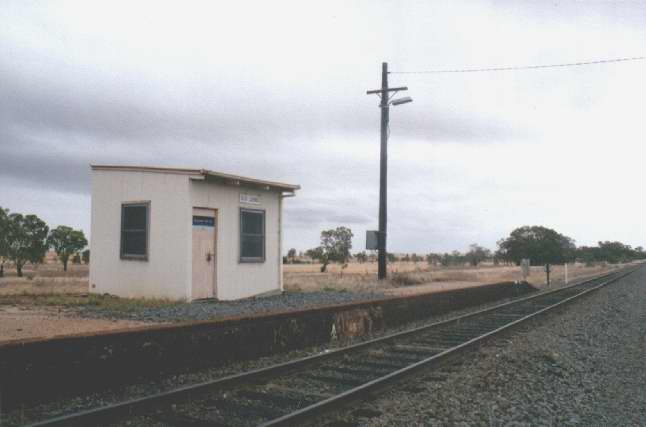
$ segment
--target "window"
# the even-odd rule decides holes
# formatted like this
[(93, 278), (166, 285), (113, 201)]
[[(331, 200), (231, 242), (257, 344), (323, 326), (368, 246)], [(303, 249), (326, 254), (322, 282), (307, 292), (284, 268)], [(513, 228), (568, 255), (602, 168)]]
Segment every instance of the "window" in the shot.
[(121, 259), (129, 259), (148, 260), (148, 241), (149, 219), (149, 212), (150, 202), (143, 203), (134, 203), (122, 204), (121, 215), (121, 244), (120, 253)]
[(240, 262), (264, 262), (265, 258), (265, 212), (261, 210), (241, 209), (240, 212)]

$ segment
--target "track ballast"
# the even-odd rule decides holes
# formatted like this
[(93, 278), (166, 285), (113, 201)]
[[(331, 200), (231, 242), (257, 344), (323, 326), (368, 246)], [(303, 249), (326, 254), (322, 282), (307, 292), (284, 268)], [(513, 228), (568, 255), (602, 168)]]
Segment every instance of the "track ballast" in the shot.
[(299, 425), (391, 384), (420, 370), (434, 366), (487, 339), (537, 315), (560, 306), (623, 277), (637, 268), (630, 268), (562, 288), (528, 297), (458, 317), (375, 339), (359, 344), (293, 361), (120, 403), (42, 421), (32, 426), (93, 425), (119, 425), (128, 419), (138, 425), (173, 426), (200, 426)]

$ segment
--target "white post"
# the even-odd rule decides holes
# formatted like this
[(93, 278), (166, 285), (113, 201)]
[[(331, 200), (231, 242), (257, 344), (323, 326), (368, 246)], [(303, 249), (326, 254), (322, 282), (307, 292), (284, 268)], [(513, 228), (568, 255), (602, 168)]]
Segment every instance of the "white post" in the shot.
[(568, 282), (568, 264), (566, 261), (565, 266), (565, 283), (567, 286)]

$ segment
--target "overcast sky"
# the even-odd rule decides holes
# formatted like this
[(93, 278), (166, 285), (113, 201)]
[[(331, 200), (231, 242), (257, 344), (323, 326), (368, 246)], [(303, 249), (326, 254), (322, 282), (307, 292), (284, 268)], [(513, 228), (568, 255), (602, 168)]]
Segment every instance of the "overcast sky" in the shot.
[[(307, 249), (318, 244), (320, 230), (343, 225), (354, 230), (354, 251), (364, 248), (365, 229), (377, 229), (379, 160), (379, 99), (364, 92), (379, 87), (382, 60), (394, 71), (546, 64), (646, 55), (646, 1), (477, 1), (159, 2), (36, 2), (3, 0), (0, 6), (0, 205), (16, 212), (35, 213), (53, 226), (64, 224), (90, 232), (89, 163), (177, 166), (208, 169), (299, 184), (303, 189), (285, 203), (285, 248)], [(391, 133), (389, 143), (389, 249), (397, 253), (462, 250), (475, 241), (494, 250), (496, 241), (521, 225), (546, 225), (575, 239), (578, 244), (593, 244), (600, 240), (620, 240), (633, 246), (646, 245), (645, 143), (646, 61), (539, 70), (452, 74), (390, 74), (391, 85), (407, 85), (414, 103), (391, 108)]]

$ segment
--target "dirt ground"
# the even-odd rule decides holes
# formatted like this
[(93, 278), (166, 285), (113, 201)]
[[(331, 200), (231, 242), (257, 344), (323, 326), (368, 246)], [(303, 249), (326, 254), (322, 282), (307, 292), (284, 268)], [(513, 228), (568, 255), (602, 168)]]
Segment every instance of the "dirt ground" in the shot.
[[(0, 342), (22, 339), (43, 338), (80, 333), (120, 329), (146, 325), (149, 323), (136, 321), (80, 318), (62, 306), (44, 306), (24, 302), (32, 298), (51, 295), (76, 296), (88, 294), (88, 265), (68, 265), (68, 271), (64, 272), (61, 264), (44, 264), (36, 266), (26, 265), (22, 278), (17, 277), (14, 269), (5, 268), (5, 277), (0, 278)], [(15, 297), (21, 297), (17, 301)]]
[(5, 306), (0, 306), (0, 342), (19, 339), (40, 338), (46, 338), (61, 335), (119, 329), (145, 325), (148, 323), (123, 320), (105, 320), (80, 318), (61, 311), (59, 308), (52, 308)]
[[(14, 270), (6, 269), (6, 277), (0, 279), (0, 341), (49, 337), (60, 335), (135, 327), (150, 324), (145, 322), (125, 320), (91, 319), (78, 317), (73, 311), (65, 308), (65, 303), (70, 299), (87, 299), (88, 287), (88, 265), (69, 265), (69, 272), (63, 272), (60, 264), (46, 264), (35, 267), (27, 266), (21, 279), (16, 276)], [(476, 286), (499, 282), (521, 280), (520, 267), (484, 265), (477, 267), (449, 267), (429, 266), (424, 263), (398, 262), (389, 266), (390, 280), (382, 282), (376, 280), (376, 263), (351, 263), (344, 269), (339, 265), (331, 265), (327, 273), (320, 273), (320, 264), (284, 265), (284, 280), (285, 290), (293, 292), (328, 291), (378, 291), (388, 295), (410, 295)], [(604, 265), (589, 267), (579, 264), (569, 266), (568, 277), (572, 280), (602, 273), (620, 267)], [(545, 287), (545, 273), (541, 267), (532, 267), (529, 282), (540, 288)], [(553, 266), (552, 279), (555, 283), (564, 283), (564, 266)], [(164, 301), (143, 300), (139, 301), (124, 301), (120, 304), (164, 304)], [(38, 299), (49, 299), (45, 305)], [(62, 297), (60, 305), (57, 301), (58, 296)]]

